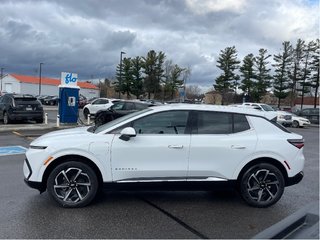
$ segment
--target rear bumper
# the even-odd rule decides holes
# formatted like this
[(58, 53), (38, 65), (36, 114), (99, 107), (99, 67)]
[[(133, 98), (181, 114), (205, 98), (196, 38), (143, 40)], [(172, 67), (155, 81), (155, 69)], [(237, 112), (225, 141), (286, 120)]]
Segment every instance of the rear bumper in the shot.
[(303, 179), (304, 175), (303, 171), (300, 172), (294, 176), (289, 178), (288, 179), (286, 185), (287, 186), (289, 186), (294, 185), (298, 183)]
[(42, 119), (43, 117), (43, 112), (37, 112), (31, 111), (29, 112), (22, 112), (16, 113), (18, 112), (13, 112), (9, 113), (9, 118), (12, 120), (25, 120)]

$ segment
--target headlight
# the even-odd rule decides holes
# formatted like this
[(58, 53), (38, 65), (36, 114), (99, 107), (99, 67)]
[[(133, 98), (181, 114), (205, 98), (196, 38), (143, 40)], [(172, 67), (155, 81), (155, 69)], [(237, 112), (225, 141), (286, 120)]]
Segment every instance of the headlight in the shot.
[(47, 148), (47, 146), (36, 146), (30, 145), (30, 149), (37, 149), (42, 150)]

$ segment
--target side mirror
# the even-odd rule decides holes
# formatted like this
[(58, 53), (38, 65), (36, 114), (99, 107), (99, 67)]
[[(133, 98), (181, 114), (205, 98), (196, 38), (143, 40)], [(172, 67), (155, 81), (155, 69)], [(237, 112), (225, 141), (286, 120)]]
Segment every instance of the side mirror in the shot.
[(120, 137), (119, 137), (120, 139), (125, 141), (129, 141), (131, 137), (135, 137), (136, 136), (136, 132), (134, 128), (130, 127), (127, 127), (123, 129), (120, 133)]

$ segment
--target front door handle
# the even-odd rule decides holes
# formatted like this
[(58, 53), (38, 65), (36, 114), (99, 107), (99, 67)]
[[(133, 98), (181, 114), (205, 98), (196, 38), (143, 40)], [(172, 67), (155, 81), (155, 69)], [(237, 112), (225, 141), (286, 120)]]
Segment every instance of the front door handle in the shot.
[(246, 147), (241, 145), (231, 145), (231, 148), (234, 149), (246, 149)]
[(182, 149), (183, 147), (183, 145), (168, 145), (168, 148), (175, 149)]

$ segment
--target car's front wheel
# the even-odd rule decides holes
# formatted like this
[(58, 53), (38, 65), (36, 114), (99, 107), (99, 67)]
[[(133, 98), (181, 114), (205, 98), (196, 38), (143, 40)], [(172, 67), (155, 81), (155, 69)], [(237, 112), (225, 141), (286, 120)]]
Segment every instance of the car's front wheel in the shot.
[(86, 107), (83, 111), (84, 116), (87, 120), (89, 113), (90, 115), (90, 112)]
[(266, 163), (260, 163), (251, 167), (246, 171), (245, 171), (240, 180), (240, 192), (242, 197), (248, 204), (252, 206), (261, 208), (268, 207), (276, 203), (281, 197), (284, 191), (285, 183), (283, 175), (279, 169), (273, 165)]
[(292, 127), (297, 128), (299, 127), (299, 122), (295, 120), (292, 122)]
[(4, 124), (8, 124), (11, 123), (11, 120), (8, 114), (6, 113), (8, 112), (4, 112), (3, 115), (3, 120)]
[(86, 164), (80, 162), (72, 161), (63, 163), (54, 168), (54, 169), (50, 174), (47, 181), (47, 188), (50, 195), (57, 203), (64, 207), (72, 208), (79, 207), (83, 207), (89, 204), (93, 200), (96, 195), (98, 188), (98, 182), (97, 175), (91, 167)]

